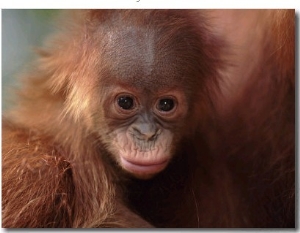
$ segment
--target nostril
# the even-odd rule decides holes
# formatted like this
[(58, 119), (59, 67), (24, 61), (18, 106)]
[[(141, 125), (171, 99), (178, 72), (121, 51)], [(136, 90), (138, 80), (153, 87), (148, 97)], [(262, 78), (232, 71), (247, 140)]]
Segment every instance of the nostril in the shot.
[(137, 128), (135, 127), (131, 128), (133, 129), (133, 133), (136, 135), (140, 135), (143, 133)]
[(153, 136), (148, 137), (149, 142), (150, 141), (154, 141), (157, 137), (157, 135), (155, 134), (151, 135)]
[(133, 130), (132, 132), (135, 137), (141, 140), (144, 140), (153, 141), (157, 138), (159, 130), (157, 129), (152, 129), (152, 130), (148, 128), (148, 129), (142, 127), (142, 128), (133, 127), (132, 130)]
[(148, 133), (144, 133), (143, 135), (145, 138), (145, 139), (149, 140), (153, 140), (154, 139), (156, 135), (155, 132), (146, 132)]

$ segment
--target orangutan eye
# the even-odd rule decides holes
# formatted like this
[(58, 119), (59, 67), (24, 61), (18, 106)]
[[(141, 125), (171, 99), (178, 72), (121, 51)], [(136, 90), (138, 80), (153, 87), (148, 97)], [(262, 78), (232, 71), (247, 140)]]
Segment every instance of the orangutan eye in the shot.
[(170, 111), (174, 108), (175, 104), (173, 99), (165, 98), (160, 100), (159, 101), (158, 105), (157, 107), (159, 111), (163, 111), (166, 112)]
[(134, 101), (132, 97), (128, 96), (120, 96), (117, 100), (118, 106), (123, 109), (125, 110), (129, 110), (133, 108), (134, 106)]

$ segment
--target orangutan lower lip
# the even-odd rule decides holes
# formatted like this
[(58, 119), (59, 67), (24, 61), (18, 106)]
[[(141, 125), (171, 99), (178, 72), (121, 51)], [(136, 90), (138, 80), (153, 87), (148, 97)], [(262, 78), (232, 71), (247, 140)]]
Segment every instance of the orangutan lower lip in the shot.
[(122, 167), (131, 172), (148, 173), (156, 173), (164, 169), (168, 163), (168, 160), (161, 161), (150, 163), (151, 162), (145, 163), (141, 163), (137, 162), (129, 161), (122, 157), (121, 158)]

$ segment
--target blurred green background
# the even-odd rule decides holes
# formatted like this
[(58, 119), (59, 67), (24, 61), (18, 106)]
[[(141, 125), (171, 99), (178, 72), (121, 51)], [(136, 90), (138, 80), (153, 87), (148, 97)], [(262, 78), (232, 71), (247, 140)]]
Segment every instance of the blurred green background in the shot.
[(60, 10), (46, 10), (2, 9), (2, 110), (8, 109), (9, 105), (7, 100), (11, 92), (10, 88), (18, 84), (16, 77), (25, 69), (35, 55), (33, 49), (42, 45), (45, 38), (49, 34), (55, 29), (54, 19), (58, 15)]

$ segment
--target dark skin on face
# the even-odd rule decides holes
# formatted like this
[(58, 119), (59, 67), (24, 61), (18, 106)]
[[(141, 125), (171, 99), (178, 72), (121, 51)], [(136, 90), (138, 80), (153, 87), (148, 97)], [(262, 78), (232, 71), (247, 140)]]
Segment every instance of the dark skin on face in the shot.
[[(106, 116), (110, 130), (108, 137), (112, 138), (109, 149), (114, 156), (120, 166), (126, 171), (138, 178), (147, 179), (163, 170), (168, 164), (172, 157), (174, 141), (174, 137), (178, 137), (174, 131), (184, 122), (188, 109), (187, 98), (184, 92), (176, 86), (176, 80), (171, 76), (158, 78), (152, 75), (156, 73), (155, 67), (151, 72), (148, 66), (142, 69), (134, 70), (130, 70), (127, 75), (123, 73), (121, 78), (115, 78), (118, 80), (112, 84), (108, 83), (105, 87), (108, 90), (106, 102), (108, 107), (104, 107)], [(120, 54), (121, 59), (124, 58), (129, 67), (136, 67), (136, 57), (127, 57)], [(139, 49), (146, 52), (141, 58), (147, 59), (147, 55), (150, 53), (155, 55), (155, 48), (151, 51), (141, 48)], [(131, 77), (134, 72), (140, 73), (141, 77)], [(129, 49), (136, 49), (136, 46), (126, 50), (130, 54), (135, 53)], [(169, 88), (165, 84), (166, 80), (170, 83)], [(149, 85), (149, 81), (158, 80)], [(140, 64), (147, 61), (140, 60)], [(130, 38), (134, 41), (138, 38)], [(115, 81), (113, 77), (111, 80)]]
[[(172, 60), (174, 55), (171, 51), (168, 55), (162, 55), (155, 46), (155, 36), (147, 36), (147, 33), (139, 28), (130, 27), (123, 30), (116, 30), (117, 33), (109, 35), (107, 39), (102, 42), (107, 50), (108, 56), (104, 48), (104, 56), (105, 61), (113, 60), (113, 66), (105, 68), (106, 73), (103, 88), (103, 93), (106, 93), (103, 103), (104, 114), (108, 128), (105, 138), (110, 138), (108, 149), (122, 168), (137, 178), (147, 179), (164, 170), (172, 158), (174, 149), (175, 142), (180, 139), (178, 132), (181, 126), (185, 124), (186, 118), (188, 111), (188, 97), (181, 87), (179, 72), (175, 70), (176, 62), (171, 62), (165, 63), (166, 60)], [(173, 70), (166, 74), (165, 70)], [(112, 50), (109, 48), (122, 48)]]
[[(147, 26), (139, 24), (134, 15), (132, 21), (124, 22), (117, 14), (113, 22), (107, 25), (103, 23), (98, 27), (94, 37), (96, 42), (93, 48), (98, 48), (97, 67), (100, 79), (95, 81), (100, 88), (97, 92), (102, 93), (101, 100), (97, 108), (102, 107), (94, 112), (104, 112), (98, 118), (102, 120), (97, 131), (105, 147), (122, 169), (128, 172), (138, 179), (149, 179), (166, 168), (177, 150), (177, 146), (185, 133), (189, 131), (187, 128), (188, 116), (191, 115), (192, 107), (190, 103), (196, 88), (199, 93), (195, 75), (199, 75), (195, 68), (199, 65), (194, 63), (200, 61), (199, 57), (202, 53), (198, 47), (193, 47), (198, 41), (198, 37), (191, 37), (191, 33), (185, 34), (180, 30), (174, 31), (174, 27), (161, 25), (165, 20), (153, 22), (159, 25), (152, 25), (152, 20)], [(99, 42), (98, 33), (103, 36)], [(123, 24), (117, 22), (121, 20)]]
[(185, 97), (181, 91), (175, 89), (167, 90), (151, 94), (146, 91), (142, 92), (135, 88), (127, 88), (123, 85), (119, 85), (110, 95), (108, 99), (111, 103), (107, 114), (107, 118), (112, 118), (111, 125), (111, 131), (110, 136), (112, 139), (110, 149), (121, 167), (138, 178), (149, 178), (161, 171), (168, 165), (172, 157), (172, 145), (174, 145), (174, 140), (177, 136), (174, 129), (175, 124), (181, 125), (184, 121), (187, 111), (187, 106)]

